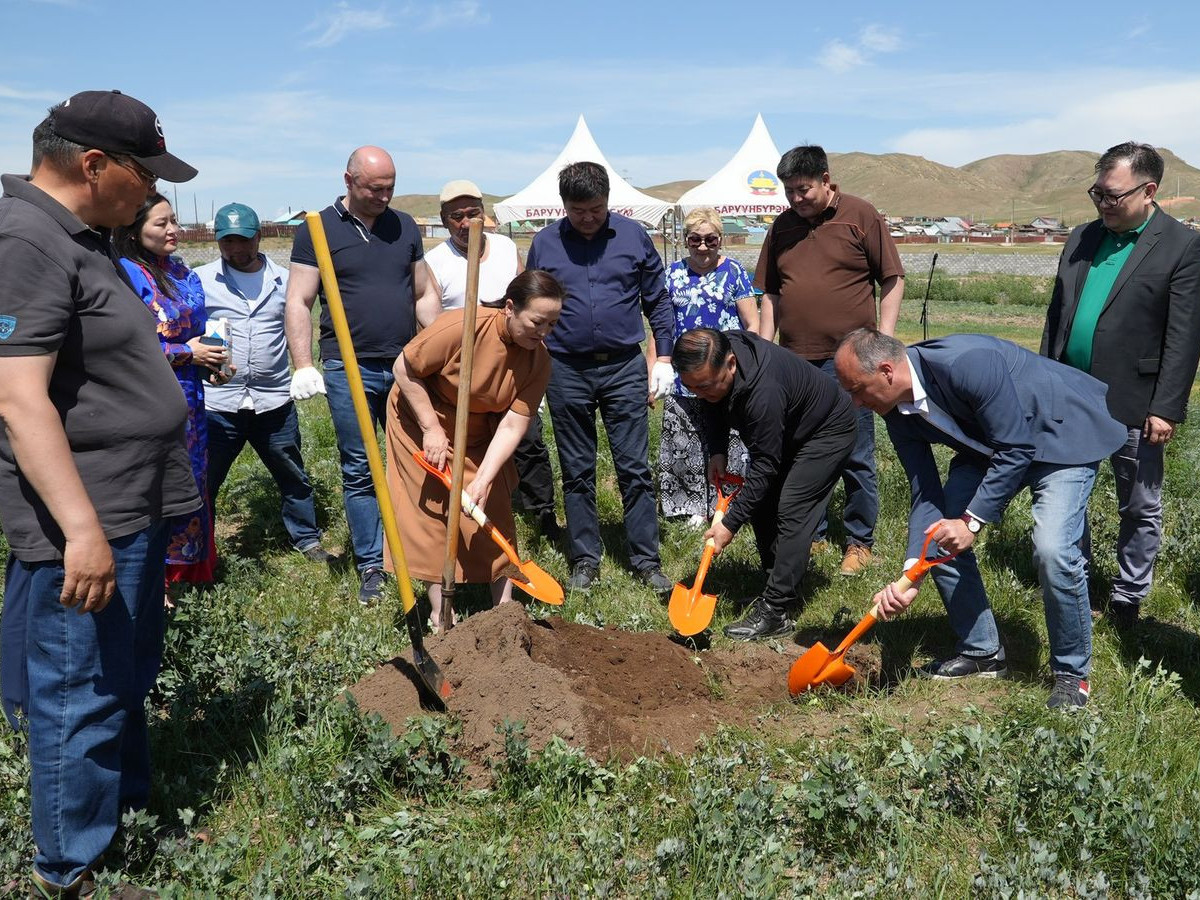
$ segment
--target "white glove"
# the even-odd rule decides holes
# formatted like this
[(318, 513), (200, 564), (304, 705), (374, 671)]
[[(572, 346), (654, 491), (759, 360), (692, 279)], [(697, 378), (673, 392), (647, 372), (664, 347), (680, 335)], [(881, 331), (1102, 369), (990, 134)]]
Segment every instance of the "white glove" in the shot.
[(649, 388), (651, 394), (656, 401), (663, 398), (673, 389), (675, 378), (675, 371), (670, 363), (656, 360), (652, 369)]
[(296, 369), (292, 377), (289, 392), (292, 399), (297, 400), (306, 400), (318, 394), (326, 395), (326, 388), (322, 375), (312, 366)]

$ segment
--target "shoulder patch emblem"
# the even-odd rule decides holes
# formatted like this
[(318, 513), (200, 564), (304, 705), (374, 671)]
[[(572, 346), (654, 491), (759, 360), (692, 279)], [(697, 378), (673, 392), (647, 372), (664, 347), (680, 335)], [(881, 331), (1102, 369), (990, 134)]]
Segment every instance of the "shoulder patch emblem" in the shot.
[(6, 315), (0, 315), (0, 340), (6, 340), (14, 333), (17, 323), (17, 318)]

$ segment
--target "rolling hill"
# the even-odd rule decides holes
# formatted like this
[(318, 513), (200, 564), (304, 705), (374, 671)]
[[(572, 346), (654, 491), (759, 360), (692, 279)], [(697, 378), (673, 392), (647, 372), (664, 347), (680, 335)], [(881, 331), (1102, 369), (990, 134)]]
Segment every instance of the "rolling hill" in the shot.
[[(1085, 193), (1093, 179), (1093, 167), (1098, 154), (1090, 151), (1057, 151), (1041, 154), (992, 156), (954, 168), (917, 156), (904, 154), (830, 153), (830, 166), (834, 181), (846, 192), (866, 198), (885, 213), (897, 216), (932, 216), (955, 215), (986, 222), (1017, 220), (1025, 224), (1038, 216), (1058, 217), (1072, 226), (1095, 217), (1094, 208)], [(1200, 169), (1194, 168), (1170, 151), (1160, 147), (1167, 169), (1159, 194), (1159, 201), (1175, 216), (1200, 216)], [(410, 194), (395, 197), (391, 205), (417, 215), (438, 215), (437, 195)], [(659, 199), (674, 201), (700, 181), (679, 180), (640, 189)], [(499, 197), (489, 195), (484, 198), (489, 211)]]

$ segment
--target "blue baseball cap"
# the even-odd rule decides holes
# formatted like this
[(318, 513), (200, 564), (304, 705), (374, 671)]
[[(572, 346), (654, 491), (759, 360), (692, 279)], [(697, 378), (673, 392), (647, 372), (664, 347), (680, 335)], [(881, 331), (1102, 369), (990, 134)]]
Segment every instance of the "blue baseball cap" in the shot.
[(254, 210), (243, 204), (237, 203), (230, 203), (220, 208), (217, 212), (214, 219), (214, 226), (215, 236), (218, 240), (231, 235), (250, 239), (255, 237), (261, 228), (258, 217)]

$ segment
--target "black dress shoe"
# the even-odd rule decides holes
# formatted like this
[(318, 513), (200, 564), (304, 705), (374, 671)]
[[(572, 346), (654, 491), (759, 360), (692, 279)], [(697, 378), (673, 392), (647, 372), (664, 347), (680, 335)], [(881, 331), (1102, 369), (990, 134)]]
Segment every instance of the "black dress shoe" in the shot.
[(761, 598), (757, 598), (742, 619), (725, 627), (724, 634), (733, 640), (754, 640), (791, 634), (795, 625), (782, 611), (767, 603)]

